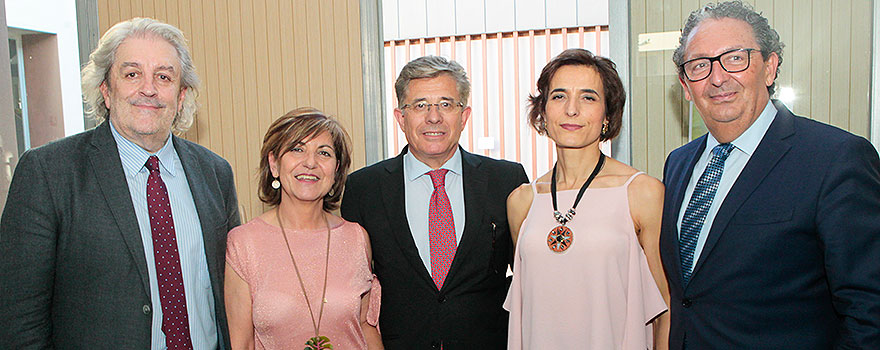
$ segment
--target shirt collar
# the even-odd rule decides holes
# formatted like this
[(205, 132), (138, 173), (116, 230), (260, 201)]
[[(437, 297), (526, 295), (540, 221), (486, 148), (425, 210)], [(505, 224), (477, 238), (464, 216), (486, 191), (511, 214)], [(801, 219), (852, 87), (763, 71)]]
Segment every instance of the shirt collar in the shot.
[[(776, 108), (773, 106), (772, 101), (768, 101), (766, 106), (758, 117), (749, 128), (733, 141), (731, 143), (738, 149), (750, 157), (753, 154), (772, 123), (775, 119), (777, 112)], [(709, 133), (706, 146), (706, 150), (711, 150), (720, 143)]]
[(150, 156), (155, 155), (159, 158), (161, 172), (171, 176), (175, 176), (173, 163), (178, 159), (177, 154), (172, 144), (172, 137), (169, 135), (164, 145), (159, 151), (154, 154), (148, 152), (138, 145), (127, 139), (118, 132), (111, 120), (110, 125), (111, 132), (116, 142), (123, 169), (127, 177), (131, 178), (144, 169), (147, 160)]
[[(404, 176), (407, 181), (414, 181), (414, 180), (430, 171), (434, 170), (416, 158), (409, 150), (404, 156), (403, 162), (404, 170)], [(440, 168), (447, 169), (451, 172), (461, 176), (462, 172), (461, 155), (461, 151), (458, 147), (452, 157), (443, 164)]]

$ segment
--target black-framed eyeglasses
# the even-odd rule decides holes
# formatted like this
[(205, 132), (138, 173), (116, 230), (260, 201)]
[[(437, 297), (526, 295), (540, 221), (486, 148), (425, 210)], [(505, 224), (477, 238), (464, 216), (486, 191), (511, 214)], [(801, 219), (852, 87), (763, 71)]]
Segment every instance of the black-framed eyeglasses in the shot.
[(762, 50), (750, 48), (741, 48), (727, 51), (719, 55), (712, 57), (702, 57), (689, 60), (680, 65), (687, 79), (692, 82), (696, 82), (707, 78), (712, 72), (714, 62), (718, 61), (722, 69), (729, 73), (735, 73), (747, 70), (750, 65), (750, 55), (753, 50), (759, 52)]
[(449, 101), (444, 100), (437, 103), (429, 103), (426, 101), (422, 101), (416, 102), (412, 104), (405, 104), (399, 108), (402, 110), (409, 108), (416, 114), (424, 114), (430, 111), (432, 106), (435, 106), (441, 114), (448, 114), (454, 112), (457, 108), (465, 106), (461, 102)]

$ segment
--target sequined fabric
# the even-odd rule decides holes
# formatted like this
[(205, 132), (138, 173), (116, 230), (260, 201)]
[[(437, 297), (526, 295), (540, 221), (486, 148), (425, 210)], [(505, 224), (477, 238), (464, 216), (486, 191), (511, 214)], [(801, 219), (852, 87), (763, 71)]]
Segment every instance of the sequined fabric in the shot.
[[(280, 229), (258, 218), (231, 231), (228, 236), (227, 263), (248, 283), (253, 301), (253, 318), (256, 349), (303, 349), (306, 340), (314, 335), (314, 330), (303, 295)], [(361, 310), (361, 297), (370, 292), (367, 322), (373, 325), (377, 325), (381, 294), (379, 283), (371, 272), (366, 253), (366, 237), (362, 228), (358, 224), (345, 221), (340, 225), (332, 228), (326, 298), (321, 325), (321, 334), (329, 337), (335, 349), (367, 349), (359, 318)], [(286, 229), (293, 254), (297, 261), (316, 319), (323, 285), (326, 244), (326, 228), (310, 231), (298, 231)]]

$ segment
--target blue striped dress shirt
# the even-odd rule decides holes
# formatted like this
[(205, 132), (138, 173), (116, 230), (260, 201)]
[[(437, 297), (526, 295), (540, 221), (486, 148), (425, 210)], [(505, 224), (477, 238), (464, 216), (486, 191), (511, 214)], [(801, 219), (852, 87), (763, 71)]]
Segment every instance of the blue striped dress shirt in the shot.
[[(192, 342), (194, 349), (216, 349), (218, 339), (212, 287), (209, 276), (201, 227), (193, 198), (179, 157), (169, 136), (164, 146), (155, 154), (159, 159), (161, 177), (167, 187), (177, 239)], [(146, 183), (150, 171), (144, 165), (152, 154), (120, 135), (111, 122), (111, 129), (120, 157), (138, 222), (145, 254), (149, 279), (152, 315), (151, 340), (153, 350), (162, 350), (167, 348), (164, 334), (161, 329), (162, 315), (146, 196)]]

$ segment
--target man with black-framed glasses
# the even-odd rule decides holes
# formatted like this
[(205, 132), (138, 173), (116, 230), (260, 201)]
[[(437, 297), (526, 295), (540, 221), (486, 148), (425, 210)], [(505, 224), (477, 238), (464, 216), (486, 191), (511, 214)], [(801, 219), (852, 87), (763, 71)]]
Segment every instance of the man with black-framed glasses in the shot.
[(512, 260), (512, 244), (506, 213), (506, 199), (511, 191), (529, 180), (520, 164), (469, 153), (459, 146), (459, 138), (471, 114), (471, 107), (467, 105), (471, 87), (466, 72), (458, 63), (439, 56), (427, 56), (413, 60), (403, 67), (395, 84), (399, 107), (393, 112), (408, 144), (399, 155), (352, 173), (347, 181), (341, 207), (342, 216), (347, 220), (357, 222), (368, 231), (373, 251), (374, 270), (382, 286), (382, 302), (379, 323), (385, 349), (506, 349), (508, 313), (502, 307), (509, 283), (506, 273)]
[(680, 45), (673, 55), (685, 97), (695, 104), (710, 133), (671, 152), (664, 168), (665, 198), (661, 236), (661, 254), (668, 278), (671, 298), (670, 349), (827, 349), (831, 348), (880, 349), (880, 158), (868, 140), (831, 126), (794, 115), (780, 102), (772, 99), (784, 46), (766, 18), (738, 0), (705, 6), (690, 15), (681, 34)]

